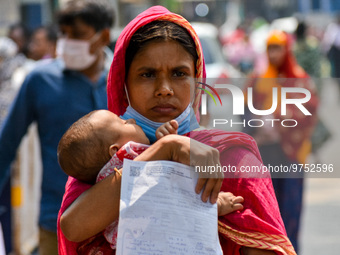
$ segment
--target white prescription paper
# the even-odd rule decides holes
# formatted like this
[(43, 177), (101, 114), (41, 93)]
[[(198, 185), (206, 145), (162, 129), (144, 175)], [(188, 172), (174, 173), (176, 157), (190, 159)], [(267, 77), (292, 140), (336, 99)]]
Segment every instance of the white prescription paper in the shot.
[(201, 201), (201, 196), (195, 193), (195, 187), (198, 176), (191, 167), (171, 161), (157, 161), (143, 162), (124, 159), (122, 182), (121, 188), (120, 211), (118, 231), (117, 250), (117, 255), (128, 255), (132, 254), (155, 255), (184, 254), (210, 255), (222, 254), (218, 237), (217, 220), (217, 204), (205, 203)]

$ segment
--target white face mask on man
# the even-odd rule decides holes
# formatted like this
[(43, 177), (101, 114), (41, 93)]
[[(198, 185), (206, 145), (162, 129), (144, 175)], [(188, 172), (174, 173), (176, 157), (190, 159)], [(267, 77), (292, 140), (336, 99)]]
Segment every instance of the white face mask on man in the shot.
[(87, 68), (92, 64), (93, 64), (96, 59), (96, 55), (90, 54), (90, 49), (91, 43), (97, 39), (100, 34), (96, 33), (90, 40), (80, 40), (76, 39), (62, 38), (58, 39), (56, 52), (58, 57), (62, 58), (64, 62), (67, 69), (81, 71)]

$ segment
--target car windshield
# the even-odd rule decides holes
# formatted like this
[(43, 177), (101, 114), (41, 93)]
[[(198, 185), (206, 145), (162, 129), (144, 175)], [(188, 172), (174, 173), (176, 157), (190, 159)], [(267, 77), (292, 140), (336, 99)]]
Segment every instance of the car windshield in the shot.
[(201, 36), (200, 39), (204, 56), (205, 61), (205, 65), (206, 64), (225, 63), (225, 58), (224, 58), (220, 43), (219, 43), (217, 39), (211, 37)]
[(202, 48), (205, 62), (205, 64), (210, 64), (214, 62), (213, 60), (213, 56), (210, 47), (209, 49), (209, 44), (207, 40), (205, 39), (207, 38), (200, 38)]

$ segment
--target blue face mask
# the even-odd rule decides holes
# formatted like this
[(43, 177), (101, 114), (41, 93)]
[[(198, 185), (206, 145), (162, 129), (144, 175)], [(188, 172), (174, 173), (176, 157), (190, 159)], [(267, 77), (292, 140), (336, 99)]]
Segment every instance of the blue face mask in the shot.
[[(151, 121), (139, 113), (130, 106), (128, 106), (126, 112), (120, 117), (125, 120), (133, 118), (136, 121), (137, 125), (141, 126), (146, 135), (152, 144), (157, 140), (155, 133), (156, 131), (163, 123)], [(177, 131), (179, 135), (183, 135), (199, 127), (199, 125), (197, 121), (193, 110), (190, 103), (182, 114), (181, 114), (175, 119), (179, 125), (178, 131)]]

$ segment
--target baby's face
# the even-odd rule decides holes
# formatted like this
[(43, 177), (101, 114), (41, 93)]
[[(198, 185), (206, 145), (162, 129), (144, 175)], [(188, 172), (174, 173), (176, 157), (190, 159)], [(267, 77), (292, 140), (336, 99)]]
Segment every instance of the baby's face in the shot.
[(114, 141), (112, 141), (112, 144), (116, 144), (120, 147), (130, 141), (134, 141), (134, 142), (146, 144), (151, 144), (143, 131), (141, 127), (136, 124), (135, 120), (132, 119), (124, 120), (120, 118), (115, 114), (109, 111), (100, 111), (100, 124), (105, 131), (101, 133), (105, 133), (108, 139), (112, 139), (112, 134), (114, 134)]

